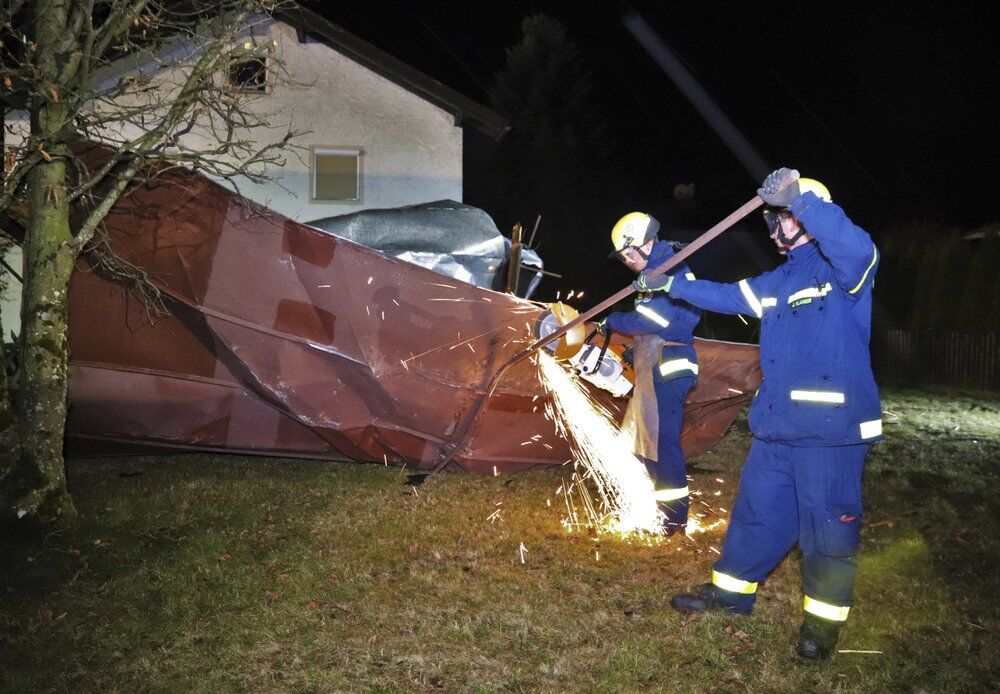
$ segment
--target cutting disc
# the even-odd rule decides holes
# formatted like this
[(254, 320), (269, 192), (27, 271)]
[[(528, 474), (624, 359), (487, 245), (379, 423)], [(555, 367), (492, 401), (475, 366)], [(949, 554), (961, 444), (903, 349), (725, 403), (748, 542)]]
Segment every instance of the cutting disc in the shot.
[[(550, 335), (563, 326), (567, 325), (579, 316), (579, 312), (570, 306), (561, 302), (555, 302), (535, 320), (534, 332), (537, 339), (542, 339)], [(581, 323), (556, 340), (545, 346), (553, 352), (558, 359), (570, 359), (578, 353), (586, 338), (585, 326)]]

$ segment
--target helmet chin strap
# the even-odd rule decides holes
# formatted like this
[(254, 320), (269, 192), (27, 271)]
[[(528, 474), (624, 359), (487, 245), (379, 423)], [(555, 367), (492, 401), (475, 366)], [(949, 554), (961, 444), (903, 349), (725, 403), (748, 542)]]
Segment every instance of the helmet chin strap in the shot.
[(786, 252), (792, 249), (795, 244), (806, 232), (804, 228), (800, 225), (798, 225), (796, 233), (790, 237), (785, 234), (784, 229), (779, 227), (779, 243), (783, 251)]

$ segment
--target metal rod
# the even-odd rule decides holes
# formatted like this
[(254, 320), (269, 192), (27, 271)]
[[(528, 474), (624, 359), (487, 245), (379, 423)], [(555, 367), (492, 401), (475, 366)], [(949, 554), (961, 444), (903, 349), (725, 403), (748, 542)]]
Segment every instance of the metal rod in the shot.
[(557, 278), (562, 279), (563, 275), (549, 271), (522, 263), (520, 268), (534, 272), (540, 273), (547, 276), (551, 276)]
[(508, 270), (506, 284), (506, 289), (508, 293), (517, 294), (520, 267), (521, 267), (522, 228), (520, 224), (515, 224), (511, 234), (511, 245), (508, 263)]
[[(474, 402), (456, 430), (455, 442), (451, 449), (435, 467), (431, 474), (439, 472), (452, 461), (464, 443), (485, 402), (490, 398), (503, 376), (509, 368), (542, 347), (559, 338), (571, 330), (635, 292), (634, 288), (629, 285), (585, 312), (569, 323), (517, 353), (500, 367), (487, 386), (485, 394)], [(665, 262), (650, 272), (649, 277), (656, 278), (686, 260), (687, 258), (752, 212), (765, 204), (759, 196), (755, 196), (719, 222)]]
[(533, 242), (540, 223), (541, 215), (539, 214), (536, 219), (533, 229), (528, 241), (527, 245), (529, 248), (533, 248)]

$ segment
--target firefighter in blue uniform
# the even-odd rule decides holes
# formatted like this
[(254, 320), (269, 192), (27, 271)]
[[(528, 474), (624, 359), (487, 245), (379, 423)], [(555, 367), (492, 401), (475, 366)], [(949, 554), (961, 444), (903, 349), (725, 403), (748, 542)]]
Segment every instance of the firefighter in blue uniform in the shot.
[[(699, 310), (662, 292), (649, 291), (641, 275), (634, 285), (637, 291), (634, 311), (612, 313), (600, 324), (600, 328), (632, 336), (636, 382), (622, 428), (631, 430), (635, 439), (635, 452), (645, 464), (654, 482), (654, 491), (660, 509), (664, 515), (664, 530), (669, 535), (685, 531), (688, 515), (689, 499), (684, 455), (680, 443), (684, 401), (688, 392), (696, 384), (698, 368), (692, 332), (702, 316)], [(634, 212), (623, 216), (612, 230), (613, 254), (635, 272), (657, 268), (674, 255), (672, 243), (657, 238), (660, 225), (656, 219), (646, 213)], [(694, 278), (687, 266), (681, 263), (670, 272)]]
[(804, 617), (797, 649), (803, 658), (824, 659), (831, 655), (852, 604), (862, 515), (861, 482), (864, 459), (870, 443), (882, 438), (881, 405), (871, 369), (869, 348), (873, 281), (880, 257), (868, 233), (851, 222), (820, 182), (799, 177), (796, 171), (783, 168), (768, 175), (758, 193), (766, 204), (764, 215), (771, 237), (787, 260), (775, 270), (731, 284), (702, 281), (653, 281), (659, 289), (709, 311), (757, 316), (761, 321), (760, 356), (763, 380), (750, 408), (750, 427), (754, 438), (743, 471), (721, 557), (713, 566), (712, 581), (693, 593), (675, 594), (671, 605), (683, 611), (723, 610), (750, 613), (760, 584), (797, 541), (803, 556)]

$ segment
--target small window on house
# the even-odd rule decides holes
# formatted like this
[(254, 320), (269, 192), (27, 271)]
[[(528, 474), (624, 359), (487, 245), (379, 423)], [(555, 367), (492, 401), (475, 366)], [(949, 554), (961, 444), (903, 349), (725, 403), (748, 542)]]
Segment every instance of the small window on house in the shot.
[(232, 88), (245, 92), (263, 93), (267, 91), (267, 66), (265, 58), (253, 58), (234, 62), (230, 65), (229, 74), (229, 83)]
[(311, 198), (316, 201), (361, 201), (361, 182), (362, 167), (361, 163), (362, 149), (336, 149), (318, 148), (312, 150), (312, 183)]

